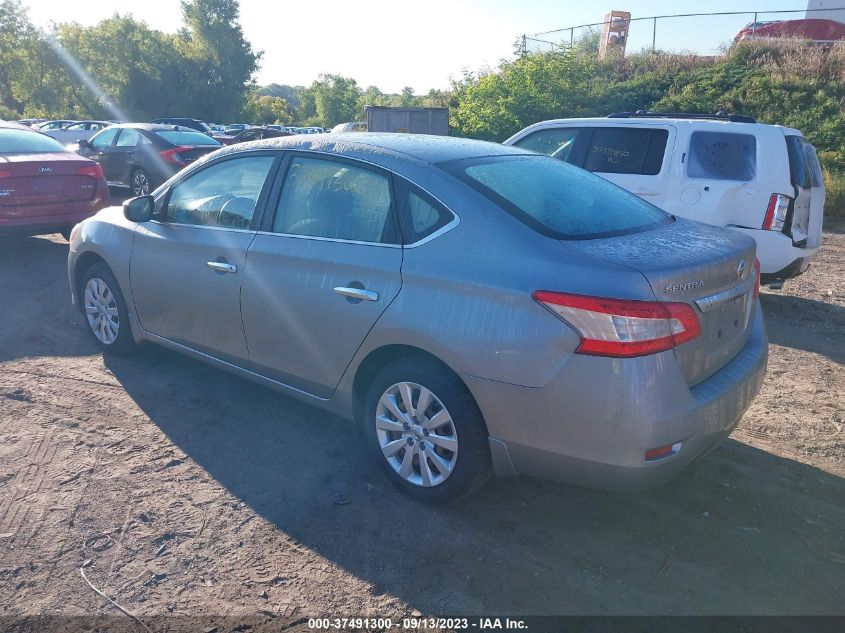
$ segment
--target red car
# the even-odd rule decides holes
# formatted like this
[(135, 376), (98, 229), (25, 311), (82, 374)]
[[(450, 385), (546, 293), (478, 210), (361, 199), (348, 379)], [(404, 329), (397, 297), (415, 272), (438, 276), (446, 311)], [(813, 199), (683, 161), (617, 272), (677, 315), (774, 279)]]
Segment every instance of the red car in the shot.
[(809, 41), (816, 43), (827, 44), (845, 40), (845, 24), (830, 19), (798, 19), (781, 21), (750, 23), (737, 34), (735, 41), (756, 39), (777, 40), (795, 39)]
[(73, 226), (109, 204), (108, 187), (99, 163), (67, 150), (61, 143), (41, 133), (16, 123), (0, 122), (0, 234), (32, 235), (59, 232), (67, 238)]

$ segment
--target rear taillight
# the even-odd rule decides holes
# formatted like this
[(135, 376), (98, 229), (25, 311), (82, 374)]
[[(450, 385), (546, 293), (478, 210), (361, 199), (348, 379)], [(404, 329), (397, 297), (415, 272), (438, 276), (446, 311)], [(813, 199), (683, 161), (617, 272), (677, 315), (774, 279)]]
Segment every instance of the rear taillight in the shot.
[(581, 337), (581, 343), (575, 352), (583, 354), (620, 357), (633, 357), (651, 354), (670, 349), (699, 336), (701, 330), (698, 317), (690, 305), (683, 303), (625, 300), (586, 296), (546, 291), (535, 291), (531, 296), (575, 329)]
[(788, 213), (790, 203), (793, 202), (791, 198), (782, 194), (772, 194), (770, 198), (762, 226), (763, 229), (770, 230), (782, 231), (784, 227)]
[(96, 180), (98, 180), (104, 177), (101, 165), (98, 163), (94, 163), (94, 164), (81, 167), (76, 170), (76, 174), (81, 175), (88, 176)]
[(0, 170), (0, 178), (5, 178), (12, 177), (12, 172), (8, 170)]
[(167, 162), (178, 165), (183, 166), (186, 164), (186, 160), (179, 154), (181, 152), (192, 149), (188, 147), (178, 147), (175, 148), (164, 150), (160, 152), (160, 156)]
[(755, 257), (753, 267), (754, 267), (755, 277), (753, 296), (754, 300), (758, 299), (760, 289), (761, 265), (759, 259)]

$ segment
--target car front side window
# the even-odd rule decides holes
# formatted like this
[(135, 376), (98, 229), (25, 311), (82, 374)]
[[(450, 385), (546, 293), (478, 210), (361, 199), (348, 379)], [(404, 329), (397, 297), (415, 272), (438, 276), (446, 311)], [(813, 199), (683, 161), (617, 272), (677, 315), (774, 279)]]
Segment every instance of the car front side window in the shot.
[(389, 177), (366, 168), (334, 160), (295, 157), (291, 160), (274, 220), (272, 230), (283, 234), (373, 243), (399, 243), (392, 209)]
[(111, 128), (103, 131), (94, 136), (91, 141), (91, 145), (95, 148), (102, 149), (111, 145), (120, 128)]
[(165, 212), (166, 221), (174, 223), (237, 229), (249, 229), (260, 196), (275, 159), (271, 154), (234, 158), (217, 163), (196, 172), (174, 186), (170, 193)]

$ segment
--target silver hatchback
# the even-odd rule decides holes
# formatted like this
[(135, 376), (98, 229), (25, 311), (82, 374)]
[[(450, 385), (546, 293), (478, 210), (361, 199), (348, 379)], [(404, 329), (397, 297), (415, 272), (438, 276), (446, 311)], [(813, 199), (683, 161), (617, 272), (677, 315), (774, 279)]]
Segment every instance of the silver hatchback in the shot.
[(758, 392), (767, 366), (767, 338), (757, 295), (760, 277), (752, 238), (672, 216), (586, 171), (519, 148), (453, 138), (404, 135), (334, 134), (330, 136), (298, 136), (233, 146), (206, 156), (147, 196), (101, 212), (74, 228), (69, 255), (69, 278), (74, 300), (97, 344), (106, 352), (129, 353), (141, 340), (161, 344), (347, 417), (359, 424), (373, 457), (391, 479), (417, 500), (440, 503), (462, 499), (480, 487), (492, 473), (535, 475), (610, 489), (633, 490), (661, 484), (728, 435)]

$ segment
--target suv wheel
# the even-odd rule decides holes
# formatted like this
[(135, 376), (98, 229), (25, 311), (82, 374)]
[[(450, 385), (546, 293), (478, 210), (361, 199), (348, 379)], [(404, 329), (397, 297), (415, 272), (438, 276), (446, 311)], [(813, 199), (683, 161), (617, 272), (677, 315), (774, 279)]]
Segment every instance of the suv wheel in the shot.
[(97, 263), (88, 268), (83, 276), (79, 293), (88, 330), (98, 345), (103, 351), (119, 355), (131, 353), (136, 347), (129, 324), (127, 307), (116, 279), (108, 267), (102, 263)]
[(370, 450), (389, 478), (414, 499), (431, 504), (455, 503), (469, 496), (486, 482), (492, 471), (487, 432), (481, 413), (463, 382), (452, 372), (438, 363), (419, 357), (406, 357), (392, 362), (380, 371), (370, 385), (364, 407), (365, 430)]

